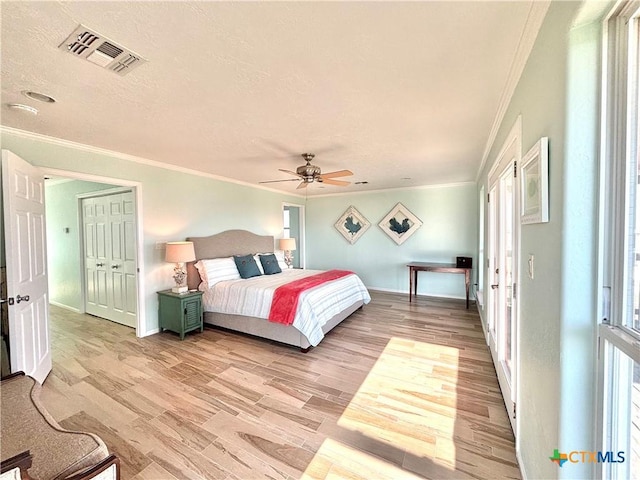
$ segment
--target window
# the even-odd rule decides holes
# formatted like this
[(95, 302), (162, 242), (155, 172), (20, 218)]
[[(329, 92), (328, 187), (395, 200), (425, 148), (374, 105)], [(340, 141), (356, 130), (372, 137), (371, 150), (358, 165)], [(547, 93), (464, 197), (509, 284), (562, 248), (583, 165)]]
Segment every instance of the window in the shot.
[(639, 124), (638, 89), (639, 81), (640, 1), (622, 3), (605, 21), (605, 43), (603, 67), (604, 76), (603, 127), (603, 210), (604, 228), (602, 322), (599, 328), (600, 413), (601, 417), (599, 424), (602, 452), (611, 452), (616, 462), (598, 463), (601, 478), (623, 478), (640, 479), (640, 349), (637, 344), (640, 339), (640, 165), (638, 157)]

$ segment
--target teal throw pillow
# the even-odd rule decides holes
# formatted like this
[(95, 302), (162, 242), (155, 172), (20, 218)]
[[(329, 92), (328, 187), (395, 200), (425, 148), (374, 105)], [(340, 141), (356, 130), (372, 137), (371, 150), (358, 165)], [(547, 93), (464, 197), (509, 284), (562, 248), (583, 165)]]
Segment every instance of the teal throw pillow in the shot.
[(275, 254), (270, 254), (266, 255), (261, 255), (259, 256), (265, 275), (269, 275), (274, 274), (281, 273), (282, 271), (279, 265)]
[(246, 255), (244, 256), (234, 256), (234, 260), (241, 278), (245, 279), (262, 275), (252, 255)]

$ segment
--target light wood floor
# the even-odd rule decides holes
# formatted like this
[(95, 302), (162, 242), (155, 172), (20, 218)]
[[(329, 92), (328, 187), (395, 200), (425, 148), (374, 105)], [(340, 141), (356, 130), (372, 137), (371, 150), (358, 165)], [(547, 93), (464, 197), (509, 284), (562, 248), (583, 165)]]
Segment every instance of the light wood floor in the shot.
[(298, 479), (521, 478), (514, 454), (514, 440), (475, 307), (465, 311), (464, 302), (420, 297), (417, 303), (409, 304), (405, 295), (372, 292), (373, 301), (333, 330), (318, 347), (303, 355), (296, 349), (254, 338), (214, 329), (188, 334), (184, 341), (169, 331), (138, 340), (131, 329), (100, 319), (51, 307), (54, 368), (43, 386), (42, 401), (63, 427), (96, 432), (121, 459), (122, 479)]

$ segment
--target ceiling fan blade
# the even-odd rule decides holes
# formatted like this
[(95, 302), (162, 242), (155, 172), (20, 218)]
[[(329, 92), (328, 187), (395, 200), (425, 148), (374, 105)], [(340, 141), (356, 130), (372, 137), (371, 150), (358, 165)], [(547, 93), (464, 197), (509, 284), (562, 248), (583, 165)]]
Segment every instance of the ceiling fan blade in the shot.
[(324, 173), (319, 176), (324, 179), (331, 178), (347, 176), (350, 176), (354, 174), (351, 171), (347, 170), (342, 170), (338, 171)]
[(279, 169), (279, 171), (293, 175), (294, 175), (298, 177), (303, 178), (297, 173), (289, 170), (283, 169)]
[(300, 189), (305, 188), (309, 185), (308, 184), (307, 182), (302, 182), (298, 185), (297, 189)]
[(338, 180), (330, 179), (322, 179), (322, 183), (325, 184), (340, 186), (346, 186), (350, 184), (352, 182)]
[(299, 181), (298, 177), (294, 179), (286, 179), (280, 180), (264, 181), (257, 182), (261, 184), (266, 183), (286, 182), (289, 181)]

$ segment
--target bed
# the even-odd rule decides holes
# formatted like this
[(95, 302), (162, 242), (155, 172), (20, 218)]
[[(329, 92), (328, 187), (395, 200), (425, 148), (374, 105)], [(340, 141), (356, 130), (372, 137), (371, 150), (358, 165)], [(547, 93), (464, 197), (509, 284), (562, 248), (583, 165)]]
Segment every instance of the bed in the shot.
[[(205, 309), (204, 318), (205, 324), (240, 332), (298, 347), (305, 353), (312, 346), (316, 346), (328, 332), (370, 300), (368, 292), (357, 275), (351, 275), (332, 281), (301, 294), (295, 321), (292, 325), (275, 323), (264, 318), (252, 315), (233, 313), (223, 313), (220, 308), (211, 302), (222, 295), (221, 290), (226, 289), (232, 292), (240, 287), (248, 288), (249, 293), (262, 282), (268, 284), (267, 288), (272, 290), (280, 284), (318, 273), (319, 272), (295, 269), (284, 270), (279, 274), (218, 283), (210, 289), (204, 285), (195, 264), (201, 259), (219, 259), (239, 255), (251, 255), (274, 252), (274, 237), (259, 235), (243, 230), (230, 230), (206, 237), (190, 237), (186, 240), (193, 242), (197, 261), (187, 264), (189, 289), (199, 288), (205, 292), (203, 296)], [(335, 294), (343, 296), (338, 301), (340, 305), (338, 312), (335, 305), (321, 305), (322, 301), (313, 301), (323, 296), (320, 289), (330, 289)], [(315, 323), (315, 315), (312, 311), (318, 305), (321, 311), (316, 312), (319, 318), (318, 323), (308, 328), (301, 327), (301, 322)], [(264, 311), (264, 304), (252, 305), (252, 312)], [(265, 295), (270, 302), (269, 290)], [(253, 297), (247, 297), (250, 301), (255, 303)], [(309, 321), (309, 317), (314, 317), (314, 322)], [(236, 301), (225, 302), (236, 305)]]

